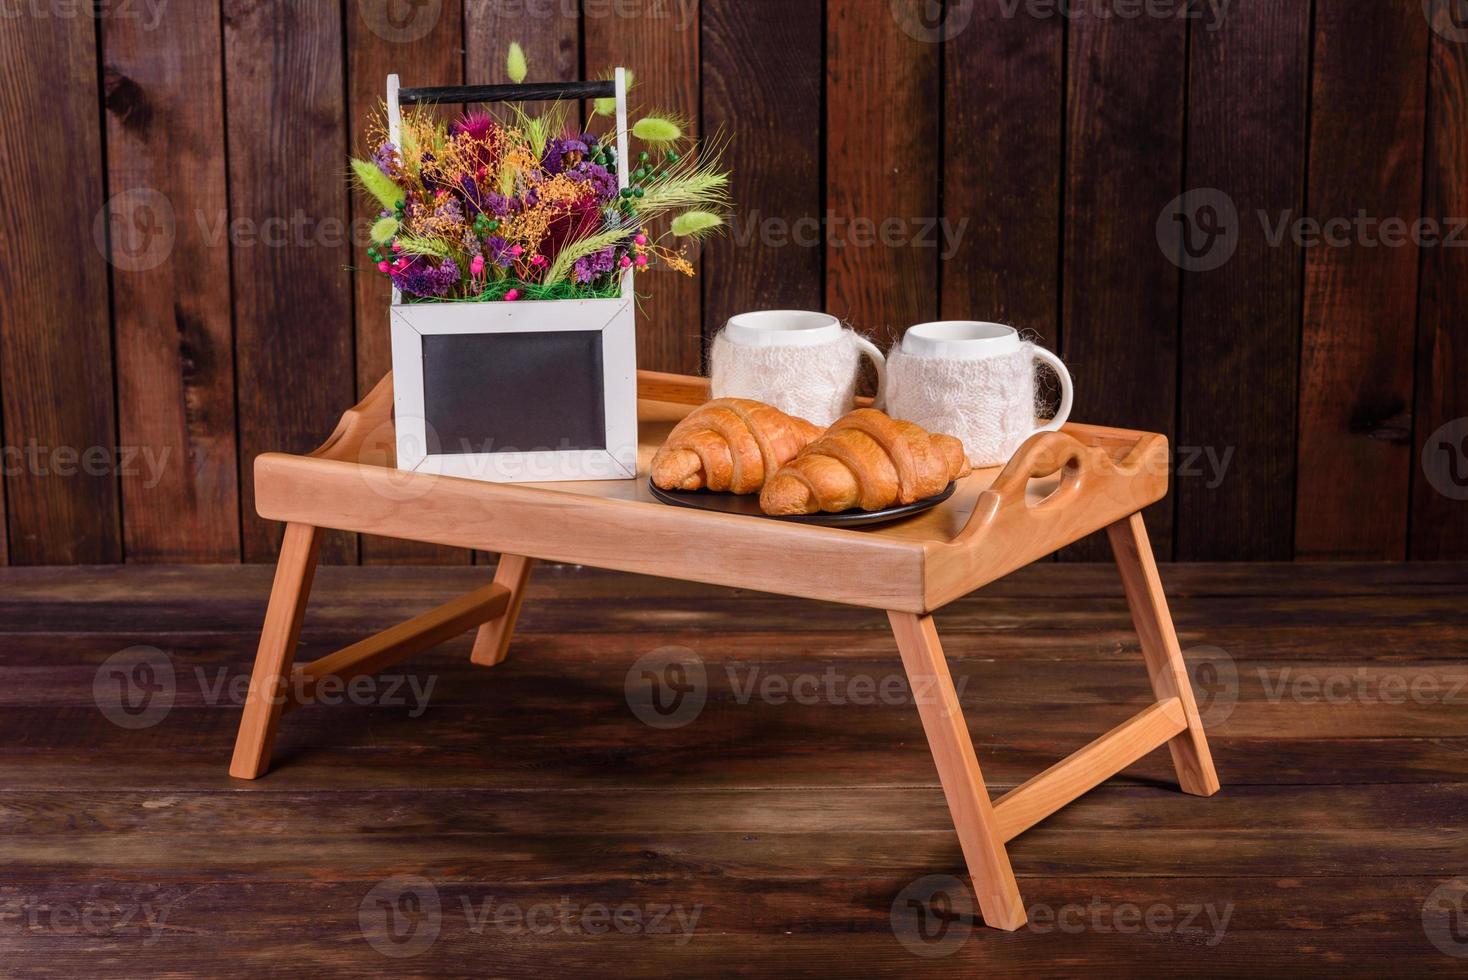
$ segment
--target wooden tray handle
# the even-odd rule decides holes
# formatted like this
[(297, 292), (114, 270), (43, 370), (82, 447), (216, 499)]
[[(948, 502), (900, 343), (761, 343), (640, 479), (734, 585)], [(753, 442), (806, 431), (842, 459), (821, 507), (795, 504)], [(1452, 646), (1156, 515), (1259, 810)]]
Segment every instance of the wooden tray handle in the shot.
[(1060, 486), (1044, 501), (1045, 505), (1063, 501), (1075, 493), (1082, 484), (1093, 453), (1101, 451), (1085, 445), (1070, 435), (1058, 430), (1034, 434), (1023, 443), (987, 491), (996, 494), (1005, 501), (1014, 500), (1023, 501), (1029, 480), (1046, 477), (1063, 470)]

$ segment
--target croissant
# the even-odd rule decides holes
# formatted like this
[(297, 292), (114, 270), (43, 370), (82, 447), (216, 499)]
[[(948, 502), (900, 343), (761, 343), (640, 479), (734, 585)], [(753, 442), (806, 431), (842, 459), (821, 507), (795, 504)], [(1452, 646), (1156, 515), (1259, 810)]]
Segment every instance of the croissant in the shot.
[(951, 481), (971, 473), (961, 441), (951, 436), (929, 433), (914, 423), (893, 419), (878, 410), (866, 408), (853, 411), (835, 422), (823, 436), (807, 446), (765, 484), (759, 501), (765, 514), (782, 515), (836, 512), (857, 508), (871, 512), (899, 504), (905, 505), (940, 493)]
[(763, 402), (738, 398), (720, 398), (702, 404), (677, 424), (652, 460), (652, 480), (660, 489), (727, 491), (740, 494), (756, 493), (764, 486), (766, 479), (822, 433), (820, 428), (804, 419), (790, 416)]

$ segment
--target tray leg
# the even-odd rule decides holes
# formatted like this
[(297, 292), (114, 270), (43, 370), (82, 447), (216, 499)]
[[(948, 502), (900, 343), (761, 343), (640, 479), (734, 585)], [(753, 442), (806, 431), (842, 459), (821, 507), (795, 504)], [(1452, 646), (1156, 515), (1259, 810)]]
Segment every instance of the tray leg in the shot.
[(286, 527), (249, 689), (230, 767), (230, 776), (246, 779), (258, 778), (269, 768), (274, 739), (284, 705), (294, 656), (322, 541), (322, 530), (314, 526), (292, 523)]
[(506, 587), (510, 594), (508, 605), (501, 615), (485, 623), (479, 628), (471, 655), (471, 663), (484, 666), (492, 666), (505, 661), (534, 559), (508, 554), (501, 554), (493, 583)]
[(986, 925), (1012, 931), (1026, 924), (1026, 915), (1003, 840), (999, 835), (993, 809), (932, 617), (891, 611), (889, 617), (969, 871)]
[(1167, 604), (1154, 556), (1141, 514), (1137, 513), (1108, 527), (1108, 534), (1155, 695), (1159, 701), (1175, 697), (1181, 705), (1188, 727), (1168, 742), (1181, 789), (1188, 794), (1207, 796), (1217, 792), (1220, 787), (1186, 667)]

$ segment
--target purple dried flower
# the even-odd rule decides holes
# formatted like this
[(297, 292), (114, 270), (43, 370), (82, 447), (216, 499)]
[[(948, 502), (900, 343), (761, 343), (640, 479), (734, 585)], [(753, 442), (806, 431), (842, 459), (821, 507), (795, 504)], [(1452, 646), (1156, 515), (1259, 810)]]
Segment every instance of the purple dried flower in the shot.
[(393, 143), (385, 141), (378, 146), (371, 159), (382, 173), (390, 177), (394, 176), (398, 166), (398, 152), (396, 147)]
[(573, 138), (559, 138), (549, 142), (542, 160), (543, 167), (548, 174), (555, 175), (580, 163), (588, 151), (588, 145), (581, 140)]
[(574, 266), (574, 272), (575, 278), (578, 283), (586, 284), (601, 275), (612, 271), (615, 267), (615, 247), (611, 247), (579, 259)]
[(431, 266), (426, 258), (420, 256), (413, 258), (405, 268), (395, 270), (390, 274), (394, 285), (405, 294), (422, 297), (441, 297), (460, 282), (460, 272), (452, 258), (444, 258), (437, 267)]
[(487, 260), (503, 268), (508, 268), (514, 264), (514, 257), (511, 253), (512, 245), (501, 236), (493, 236), (484, 242), (484, 253)]
[(589, 184), (597, 196), (603, 203), (607, 203), (618, 196), (619, 190), (618, 178), (601, 165), (584, 161), (579, 166), (566, 173), (572, 179)]

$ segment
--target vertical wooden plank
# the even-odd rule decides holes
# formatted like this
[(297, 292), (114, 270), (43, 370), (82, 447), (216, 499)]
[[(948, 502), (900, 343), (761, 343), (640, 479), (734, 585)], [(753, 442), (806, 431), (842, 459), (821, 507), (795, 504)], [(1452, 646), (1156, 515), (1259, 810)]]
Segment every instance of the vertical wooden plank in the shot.
[[(383, 105), (387, 74), (397, 72), (406, 86), (459, 84), (463, 81), (464, 12), (458, 0), (412, 5), (389, 0), (367, 0), (347, 7), (349, 144), (352, 155), (364, 156), (376, 150), (367, 144), (366, 130)], [(356, 348), (356, 391), (366, 393), (391, 367), (391, 346), (388, 311), (392, 295), (388, 280), (372, 271), (365, 253), (369, 226), (379, 213), (373, 201), (362, 193), (352, 195), (353, 239), (350, 261), (354, 269), (364, 270), (353, 275)], [(361, 557), (364, 564), (467, 564), (470, 551), (394, 539), (362, 536)]]
[[(1035, 334), (1049, 347), (1058, 344), (1061, 173), (1062, 159), (1064, 21), (1058, 17), (1043, 19), (1005, 15), (1005, 6), (996, 0), (974, 3), (971, 22), (953, 21), (945, 51), (943, 211), (954, 246), (942, 245), (942, 318), (998, 321)], [(951, 18), (962, 8), (955, 4)]]
[(1463, 376), (1468, 358), (1468, 230), (1462, 226), (1468, 215), (1468, 21), (1451, 19), (1451, 4), (1439, 3), (1432, 22), (1428, 152), (1423, 216), (1441, 223), (1446, 234), (1456, 235), (1457, 248), (1437, 246), (1423, 250), (1419, 316), (1415, 456), (1413, 469), (1410, 557), (1416, 559), (1468, 559), (1468, 379)]
[(791, 4), (782, 0), (705, 0), (702, 13), (704, 132), (731, 132), (735, 137), (727, 155), (737, 207), (729, 233), (713, 240), (704, 248), (704, 332), (711, 336), (733, 314), (758, 309), (822, 309), (821, 167), (822, 39), (824, 28), (820, 3)]
[(1389, 0), (1365, 5), (1344, 0), (1317, 0), (1307, 211), (1335, 239), (1307, 247), (1302, 349), (1295, 554), (1308, 559), (1402, 559), (1406, 551), (1418, 249), (1410, 246), (1382, 247), (1379, 230), (1355, 221), (1360, 216), (1377, 223), (1392, 217), (1412, 223), (1420, 213), (1428, 27), (1420, 0)]
[[(274, 560), (282, 530), (254, 515), (253, 459), (264, 451), (308, 452), (331, 432), (341, 413), (353, 403), (352, 309), (348, 243), (344, 83), (342, 57), (342, 10), (339, 0), (292, 0), (282, 3), (224, 0), (225, 52), (231, 212), (238, 230), (232, 247), (239, 386), (238, 399), (245, 561)], [(333, 532), (326, 537), (321, 556), (330, 562), (355, 562), (355, 539)]]
[[(1158, 245), (1157, 216), (1181, 188), (1186, 21), (1173, 17), (1140, 16), (1129, 19), (1085, 17), (1070, 22), (1067, 163), (1062, 300), (1064, 355), (1075, 380), (1078, 419), (1173, 434), (1176, 401), (1178, 269)], [(1146, 510), (1147, 526), (1158, 554), (1165, 559), (1172, 554), (1172, 504), (1169, 498)], [(1104, 559), (1105, 543), (1094, 537), (1064, 553), (1064, 558)]]
[(826, 289), (827, 310), (883, 344), (916, 323), (934, 319), (938, 309), (938, 249), (917, 242), (923, 226), (938, 217), (939, 125), (941, 26), (936, 30), (922, 18), (928, 0), (846, 0), (828, 5), (827, 46), (827, 214)]
[(16, 564), (116, 562), (122, 557), (116, 466), (110, 461), (116, 444), (106, 251), (108, 238), (98, 106), (98, 73), (95, 19), (89, 16), (60, 17), (17, 8), (0, 32), (0, 123), (8, 137), (0, 141), (0, 197), (6, 209), (4, 261), (0, 261), (0, 357), (10, 561)]
[(1271, 242), (1268, 229), (1279, 214), (1298, 214), (1303, 203), (1310, 4), (1292, 0), (1267, 0), (1233, 6), (1222, 19), (1192, 25), (1186, 171), (1189, 196), (1177, 211), (1190, 226), (1171, 229), (1183, 235), (1203, 228), (1202, 207), (1222, 208), (1229, 228), (1211, 242), (1196, 235), (1184, 275), (1178, 365), (1181, 397), (1174, 488), (1177, 505), (1176, 556), (1179, 560), (1289, 560), (1293, 551), (1296, 384), (1298, 376), (1301, 250), (1288, 235)]
[[(112, 202), (113, 292), (120, 443), (137, 456), (121, 470), (125, 548), (128, 561), (239, 561), (240, 548), (233, 339), (230, 312), (228, 209), (225, 170), (219, 10), (215, 4), (161, 7), (156, 17), (102, 17), (108, 177)], [(171, 213), (170, 232), (153, 242), (151, 223)]]
[(505, 59), (510, 42), (519, 42), (526, 53), (531, 81), (573, 81), (581, 77), (581, 52), (578, 9), (580, 2), (506, 2), (502, 0), (464, 0), (464, 34), (466, 81), (470, 84), (506, 83)]
[[(589, 77), (598, 77), (620, 64), (635, 72), (635, 86), (628, 99), (631, 122), (647, 111), (670, 111), (690, 121), (696, 134), (700, 105), (700, 17), (698, 0), (647, 0), (638, 4), (610, 0), (585, 0), (582, 10), (586, 68)], [(652, 271), (636, 278), (640, 299), (637, 328), (639, 368), (698, 374), (702, 359), (701, 282), (657, 266)]]

